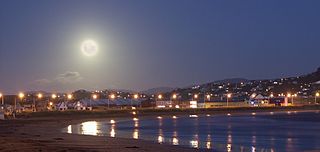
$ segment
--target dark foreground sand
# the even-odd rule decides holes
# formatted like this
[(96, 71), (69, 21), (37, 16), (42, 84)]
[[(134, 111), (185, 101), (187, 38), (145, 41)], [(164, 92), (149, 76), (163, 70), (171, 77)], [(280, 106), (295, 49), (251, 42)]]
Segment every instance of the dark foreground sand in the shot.
[(31, 151), (102, 151), (119, 152), (142, 151), (195, 151), (195, 149), (179, 147), (178, 146), (164, 145), (157, 144), (149, 141), (126, 139), (105, 137), (101, 137), (69, 134), (62, 133), (60, 129), (72, 123), (77, 123), (86, 120), (72, 120), (64, 118), (65, 119), (59, 120), (62, 118), (45, 118), (47, 119), (20, 120), (0, 121), (0, 151), (24, 151), (22, 152)]
[[(96, 116), (92, 115), (88, 116), (78, 115), (64, 115), (60, 116), (56, 116), (34, 117), (22, 118), (14, 120), (10, 120), (0, 121), (0, 151), (21, 151), (25, 152), (30, 151), (106, 151), (115, 152), (146, 151), (173, 152), (178, 151), (176, 152), (200, 151), (197, 149), (187, 148), (176, 146), (155, 143), (150, 141), (105, 137), (90, 136), (69, 134), (61, 132), (61, 129), (71, 124), (79, 123), (88, 120), (98, 120), (105, 119), (110, 116)], [(274, 111), (274, 109), (251, 109), (247, 111), (233, 109), (233, 113), (241, 113), (254, 111), (257, 112)], [(297, 107), (293, 109), (282, 108), (275, 111), (320, 109), (319, 107)], [(213, 109), (209, 111), (207, 110), (204, 112), (213, 114), (218, 113), (226, 113), (228, 110)], [(184, 111), (179, 114), (189, 114), (191, 111)], [(123, 117), (131, 117), (127, 115), (120, 115)], [(155, 115), (159, 115), (159, 111), (154, 113)], [(167, 110), (164, 114), (170, 114)], [(145, 115), (153, 115), (152, 112)], [(196, 113), (201, 113), (201, 111), (196, 111)], [(174, 114), (178, 114), (176, 111)]]

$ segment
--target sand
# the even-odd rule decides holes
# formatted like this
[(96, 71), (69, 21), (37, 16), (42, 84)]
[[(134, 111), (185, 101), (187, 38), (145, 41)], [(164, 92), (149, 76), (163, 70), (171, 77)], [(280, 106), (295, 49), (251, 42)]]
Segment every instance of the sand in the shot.
[[(43, 118), (39, 119), (21, 120), (16, 120), (0, 121), (0, 151), (22, 151), (24, 152), (31, 151), (98, 151), (122, 152), (139, 151), (187, 151), (196, 151), (196, 149), (180, 147), (179, 146), (163, 145), (148, 141), (130, 139), (116, 138), (98, 136), (91, 136), (62, 133), (60, 130), (70, 124), (79, 123), (87, 120), (86, 119), (74, 120), (66, 118)], [(99, 120), (98, 118), (93, 120)]]

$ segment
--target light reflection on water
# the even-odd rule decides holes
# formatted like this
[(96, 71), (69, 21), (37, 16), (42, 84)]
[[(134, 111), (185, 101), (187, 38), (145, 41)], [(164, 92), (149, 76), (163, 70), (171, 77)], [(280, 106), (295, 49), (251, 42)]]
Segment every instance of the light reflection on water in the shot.
[(81, 130), (82, 130), (81, 134), (92, 135), (99, 135), (97, 134), (101, 131), (99, 129), (98, 131), (97, 122), (95, 121), (87, 121), (89, 122), (85, 122), (81, 123), (81, 127), (82, 125)]
[[(159, 119), (157, 117), (141, 119), (136, 118), (132, 120), (120, 122), (110, 121), (102, 122), (90, 121), (75, 125), (69, 125), (64, 131), (68, 133), (74, 133), (90, 135), (103, 135), (113, 137), (124, 137), (136, 139), (153, 140), (161, 144), (166, 143), (177, 145), (187, 146), (195, 148), (202, 148), (223, 151), (249, 151), (253, 152), (260, 151), (270, 152), (287, 151), (296, 151), (314, 149), (319, 149), (319, 141), (320, 135), (316, 133), (319, 132), (320, 123), (314, 123), (298, 121), (289, 121), (270, 119), (265, 118), (257, 113), (254, 117), (242, 116), (216, 116), (204, 117), (200, 116), (196, 118), (185, 117), (173, 118), (170, 116)], [(297, 115), (300, 113), (290, 113), (289, 116)], [(269, 115), (276, 116), (278, 115), (273, 113)], [(304, 127), (306, 126), (313, 126), (311, 127)]]

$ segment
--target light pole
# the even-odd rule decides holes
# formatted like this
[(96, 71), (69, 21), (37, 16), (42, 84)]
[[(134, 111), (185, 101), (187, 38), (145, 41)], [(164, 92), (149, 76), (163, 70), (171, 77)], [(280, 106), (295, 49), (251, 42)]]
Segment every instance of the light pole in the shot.
[(2, 103), (3, 106), (4, 104), (4, 96), (1, 92), (0, 95), (0, 96)]
[[(173, 99), (175, 102), (177, 98), (177, 95), (175, 94), (173, 94), (171, 99), (171, 103), (173, 103)], [(176, 106), (177, 104), (178, 103), (173, 104)]]
[[(18, 95), (22, 103), (23, 97), (24, 99), (24, 94), (21, 92), (20, 91), (19, 95)], [(17, 104), (15, 100), (15, 111), (16, 113), (16, 108)]]
[[(110, 97), (112, 100), (115, 99), (115, 95), (113, 94), (111, 94)], [(108, 110), (110, 106), (110, 101), (108, 99)]]
[[(67, 102), (73, 98), (72, 94), (68, 94), (67, 97)], [(66, 104), (66, 103), (65, 102), (65, 104)]]
[[(134, 100), (137, 100), (139, 97), (139, 95), (137, 94), (134, 95)], [(132, 99), (131, 101), (131, 108), (133, 106)], [(140, 104), (140, 109), (141, 107), (141, 102)]]
[[(161, 104), (161, 106), (165, 106), (165, 103), (164, 102), (160, 102), (163, 97), (160, 93), (157, 97), (158, 99), (158, 103)], [(160, 105), (157, 105), (157, 100), (156, 102), (156, 106), (158, 106)], [(162, 104), (163, 104), (164, 105), (162, 105)]]
[[(53, 101), (49, 102), (49, 107), (52, 111), (53, 109), (53, 102), (51, 102)], [(58, 97), (57, 96), (56, 94), (52, 94), (51, 96), (52, 100), (54, 100)], [(49, 100), (49, 99), (48, 98), (48, 100)]]
[[(34, 106), (33, 112), (34, 110), (34, 112), (37, 111), (36, 108), (36, 102), (34, 98), (33, 97), (34, 101), (33, 99), (34, 103), (33, 102)], [(39, 100), (41, 99), (43, 95), (42, 95), (40, 92), (37, 96)]]
[(317, 104), (317, 99), (320, 95), (320, 93), (317, 92), (315, 95), (315, 104)]
[(231, 94), (229, 94), (231, 93), (227, 94), (227, 108), (228, 106), (229, 98), (231, 98)]
[[(93, 100), (95, 100), (99, 97), (95, 94), (92, 95)], [(91, 107), (92, 107), (91, 100), (92, 99), (89, 100), (90, 104), (89, 102), (90, 106)]]
[[(208, 94), (207, 96), (206, 94), (207, 101), (210, 101), (211, 96)], [(206, 109), (206, 101), (204, 97), (204, 105)]]
[(288, 98), (292, 97), (291, 98), (291, 103), (293, 106), (293, 94), (292, 96), (289, 92), (287, 95)]
[(198, 94), (194, 94), (193, 99), (193, 100), (197, 100), (198, 96)]

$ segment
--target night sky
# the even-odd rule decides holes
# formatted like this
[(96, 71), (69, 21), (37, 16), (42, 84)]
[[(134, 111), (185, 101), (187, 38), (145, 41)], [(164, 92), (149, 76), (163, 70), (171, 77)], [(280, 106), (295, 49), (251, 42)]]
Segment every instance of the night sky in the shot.
[[(299, 75), (309, 73), (316, 70), (320, 65), (320, 0), (297, 0), (267, 0), (263, 1), (251, 0), (217, 1), (209, 0), (196, 1), (186, 0), (53, 0), (0, 0), (0, 92), (9, 93), (30, 90), (61, 91), (72, 91), (78, 89), (86, 89), (90, 90), (110, 88), (140, 90), (161, 86), (178, 87), (183, 87), (195, 84), (209, 82), (221, 79), (238, 77), (252, 79), (274, 78)], [(80, 50), (81, 43), (87, 39), (95, 40), (99, 47), (99, 51), (95, 56), (87, 57)]]

